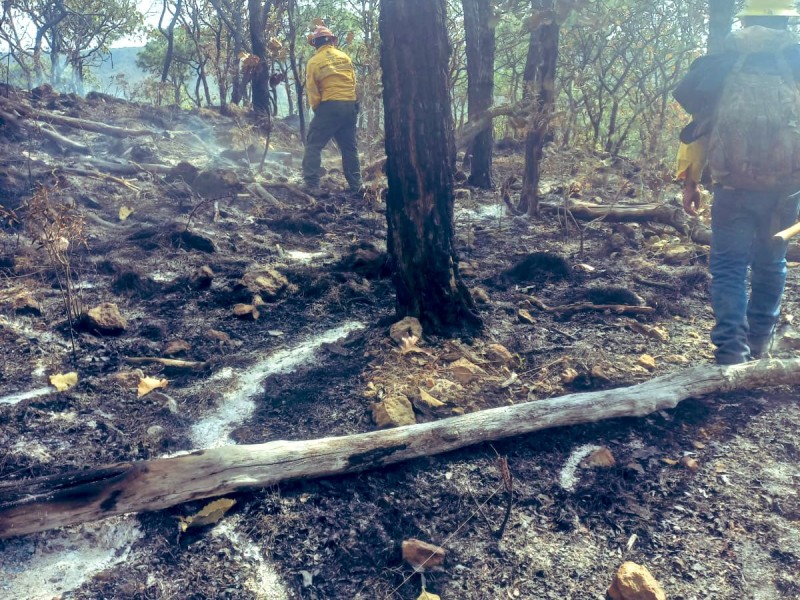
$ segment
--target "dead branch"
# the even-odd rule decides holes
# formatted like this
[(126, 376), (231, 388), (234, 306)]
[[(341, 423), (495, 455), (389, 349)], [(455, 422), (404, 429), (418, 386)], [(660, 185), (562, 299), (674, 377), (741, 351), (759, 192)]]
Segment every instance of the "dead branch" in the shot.
[(34, 134), (38, 133), (54, 142), (62, 148), (70, 149), (83, 154), (87, 154), (91, 151), (89, 147), (84, 144), (70, 139), (57, 132), (49, 126), (43, 123), (36, 123), (26, 119), (20, 118), (10, 113), (4, 111), (0, 111), (0, 119), (14, 127), (23, 128)]
[(491, 108), (473, 117), (456, 132), (456, 144), (459, 150), (465, 148), (483, 131), (489, 127), (494, 119), (501, 116), (526, 116), (530, 110), (530, 104), (526, 102), (509, 105), (502, 105)]
[(261, 185), (266, 189), (281, 189), (290, 192), (291, 194), (304, 200), (309, 204), (312, 205), (316, 204), (316, 199), (302, 190), (298, 186), (287, 183), (277, 182), (266, 182)]
[(53, 112), (34, 109), (25, 103), (14, 101), (8, 98), (0, 98), (0, 104), (6, 112), (15, 112), (24, 117), (32, 120), (65, 126), (86, 131), (94, 132), (121, 138), (154, 135), (153, 131), (145, 129), (130, 129), (93, 121), (61, 115)]
[(342, 437), (332, 437), (308, 441), (275, 441), (258, 445), (236, 445), (200, 451), (181, 456), (131, 463), (124, 463), (34, 479), (0, 483), (0, 538), (27, 534), (131, 512), (159, 510), (182, 503), (244, 490), (260, 489), (291, 480), (315, 478), (362, 471), (420, 457), (439, 454), (486, 441), (503, 439), (550, 428), (624, 417), (640, 417), (675, 406), (686, 398), (745, 389), (800, 384), (800, 359), (785, 360), (765, 360), (733, 366), (702, 365), (630, 387), (576, 394), (486, 410), (433, 422)]
[(550, 306), (534, 296), (528, 298), (532, 305), (546, 312), (568, 315), (578, 312), (593, 311), (603, 312), (608, 311), (617, 314), (646, 314), (651, 313), (656, 309), (646, 306), (641, 306), (610, 304), (594, 304), (589, 302), (585, 302), (556, 306)]
[(190, 361), (157, 357), (126, 357), (126, 362), (133, 364), (141, 364), (156, 363), (171, 369), (187, 371), (204, 371), (208, 366), (206, 362)]
[(95, 170), (69, 167), (55, 169), (56, 174), (57, 173), (68, 175), (74, 175), (94, 178), (116, 183), (136, 192), (141, 190), (136, 186), (124, 179)]
[(112, 173), (118, 175), (127, 175), (132, 176), (141, 173), (146, 173), (167, 174), (172, 172), (174, 167), (168, 165), (158, 164), (137, 163), (133, 162), (117, 163), (92, 157), (88, 158), (82, 159), (82, 163), (86, 164), (108, 173)]

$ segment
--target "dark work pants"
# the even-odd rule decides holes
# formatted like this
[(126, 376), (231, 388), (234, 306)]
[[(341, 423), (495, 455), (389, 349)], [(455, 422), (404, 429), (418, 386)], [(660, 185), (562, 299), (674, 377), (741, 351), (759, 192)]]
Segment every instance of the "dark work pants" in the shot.
[[(787, 242), (772, 239), (775, 233), (793, 224), (797, 218), (800, 195), (783, 192), (762, 192), (731, 189), (716, 185), (712, 207), (710, 270), (712, 277), (711, 296), (716, 323), (711, 336), (716, 348), (716, 359), (719, 364), (734, 364), (743, 362), (752, 356), (758, 356), (767, 351), (779, 314), (787, 273), (786, 261)], [(748, 269), (750, 273), (750, 294), (747, 289)]]
[(324, 101), (318, 106), (309, 127), (302, 166), (303, 177), (307, 185), (314, 187), (319, 186), (322, 150), (332, 138), (336, 140), (342, 155), (343, 173), (351, 190), (355, 191), (360, 189), (362, 183), (356, 138), (357, 110), (355, 101)]

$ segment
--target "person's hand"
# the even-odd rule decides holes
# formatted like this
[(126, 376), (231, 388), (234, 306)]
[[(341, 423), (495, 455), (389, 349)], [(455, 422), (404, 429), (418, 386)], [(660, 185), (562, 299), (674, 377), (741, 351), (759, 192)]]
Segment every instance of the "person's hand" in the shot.
[(687, 179), (683, 189), (683, 207), (686, 213), (692, 216), (697, 216), (698, 212), (702, 205), (702, 199), (700, 191), (700, 187), (698, 183)]

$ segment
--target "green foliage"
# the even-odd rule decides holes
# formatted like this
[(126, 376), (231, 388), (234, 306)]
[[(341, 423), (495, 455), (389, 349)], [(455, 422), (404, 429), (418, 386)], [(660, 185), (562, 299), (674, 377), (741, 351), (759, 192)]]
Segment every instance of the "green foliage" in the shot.
[[(668, 93), (694, 57), (705, 49), (708, 4), (706, 0), (491, 0), (496, 13), (489, 24), (496, 33), (495, 104), (518, 103), (526, 92), (523, 77), (531, 28), (553, 20), (561, 25), (556, 106), (552, 127), (557, 144), (648, 157), (667, 158), (677, 129), (685, 120)], [(243, 0), (184, 0), (175, 33), (175, 48), (166, 86), (160, 82), (167, 42), (162, 34), (153, 31), (136, 64), (153, 78), (141, 86), (133, 73), (106, 86), (129, 96), (146, 94), (152, 101), (171, 101), (200, 103), (200, 81), (212, 89), (205, 97), (237, 102), (248, 99), (239, 55), (251, 52), (247, 13), (248, 3)], [(37, 50), (35, 33), (61, 9), (69, 14), (58, 26), (57, 54), (68, 56), (72, 68), (85, 78), (114, 41), (141, 26), (136, 0), (17, 0), (9, 4), (0, 28), (0, 37), (12, 51), (6, 71), (31, 85), (50, 71), (46, 65), (54, 39), (52, 30), (45, 30)], [(379, 61), (378, 0), (273, 0), (265, 32), (283, 45), (269, 57), (269, 69), (298, 77), (288, 88), (302, 93), (304, 66), (314, 51), (305, 38), (319, 18), (339, 36), (340, 47), (352, 56), (357, 71), (362, 109), (362, 125), (370, 129), (370, 138), (379, 142), (382, 105)], [(466, 118), (467, 77), (461, 0), (447, 0), (451, 55), (448, 75), (456, 121), (460, 126)], [(495, 121), (497, 135), (524, 136), (525, 121), (499, 118)]]

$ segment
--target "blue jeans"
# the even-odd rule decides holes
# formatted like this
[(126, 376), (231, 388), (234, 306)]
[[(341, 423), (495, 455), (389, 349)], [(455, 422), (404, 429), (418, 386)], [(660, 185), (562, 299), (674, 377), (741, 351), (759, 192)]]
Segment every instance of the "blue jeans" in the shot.
[[(712, 235), (710, 261), (712, 305), (716, 321), (711, 337), (716, 347), (716, 361), (720, 364), (738, 364), (767, 351), (778, 318), (787, 272), (785, 259), (788, 243), (772, 239), (775, 233), (794, 224), (797, 218), (800, 195), (789, 192), (767, 192), (732, 189), (716, 185), (714, 189), (714, 198), (712, 208)], [(751, 293), (748, 300), (747, 281), (749, 267)]]

